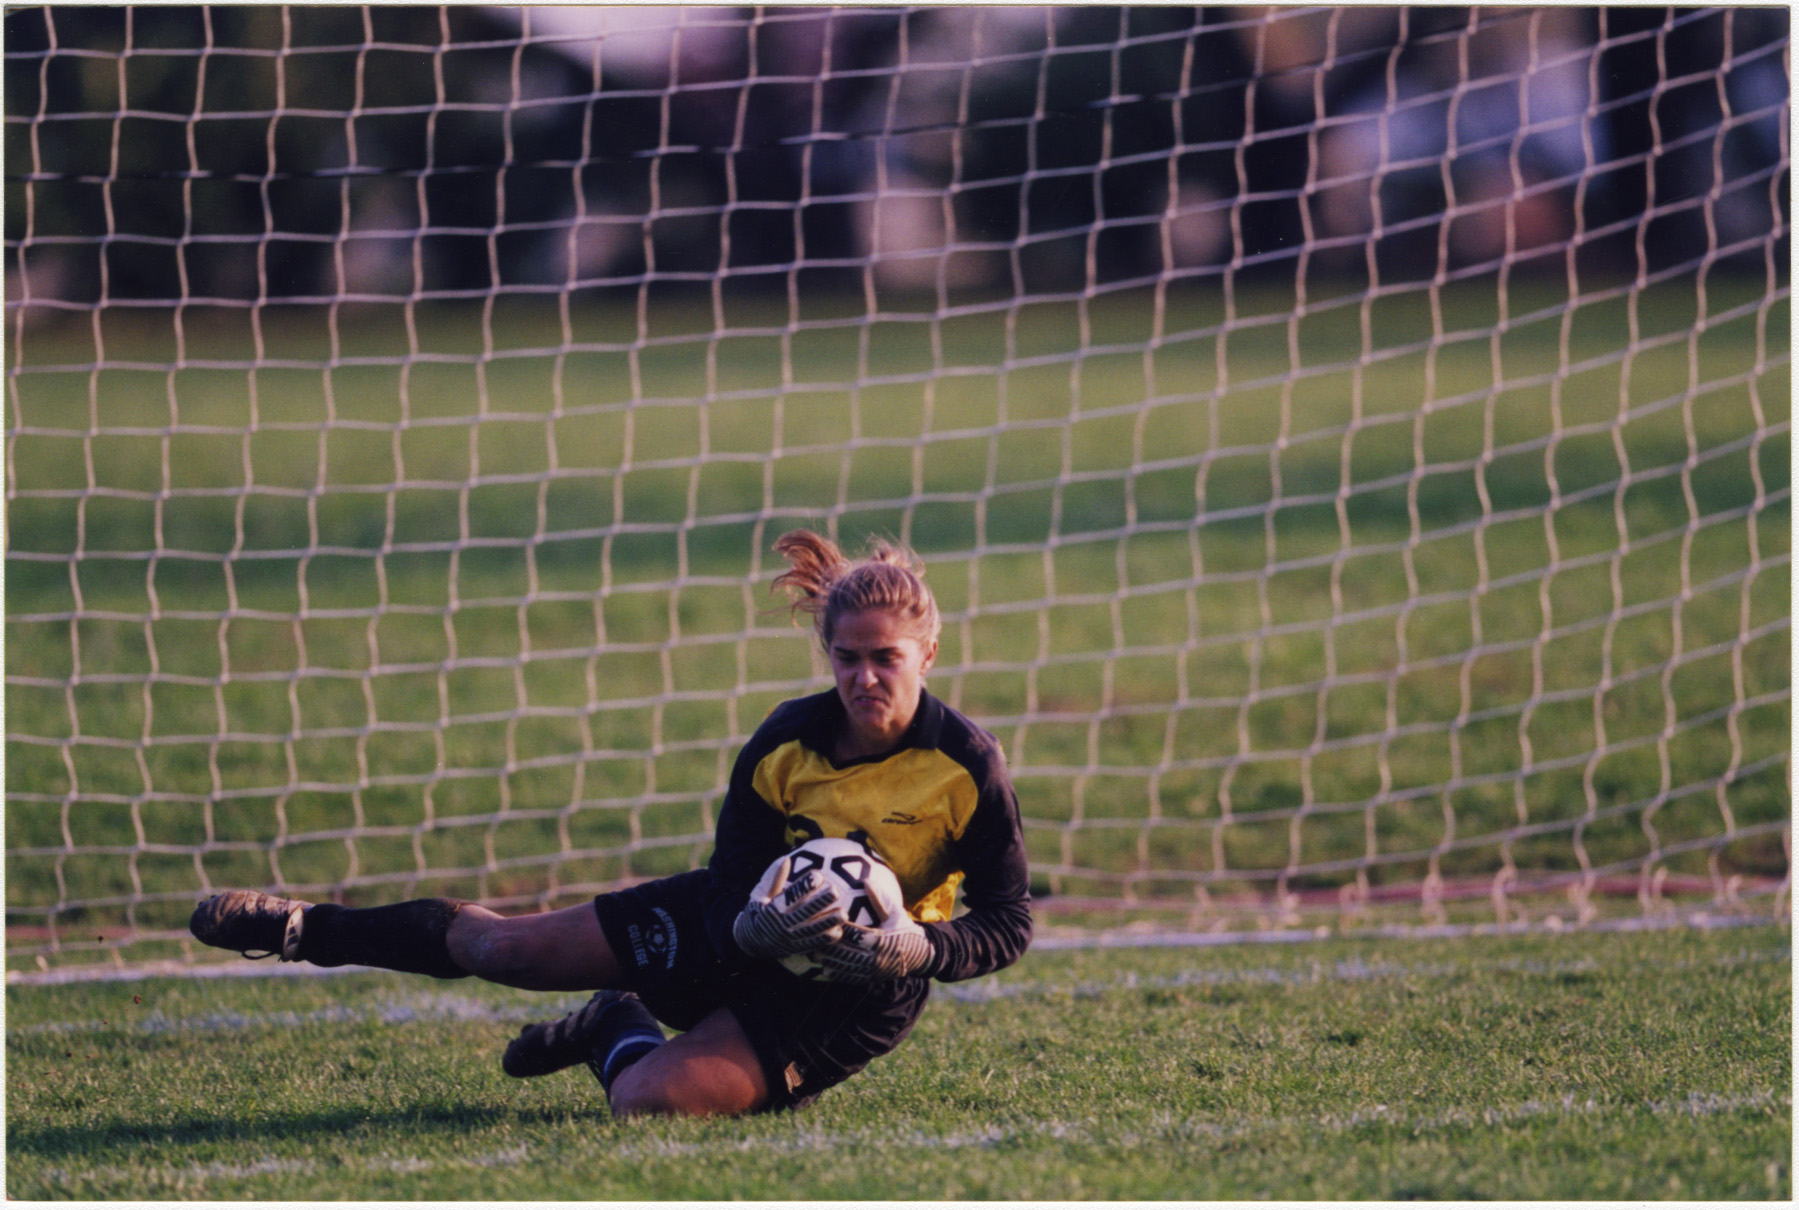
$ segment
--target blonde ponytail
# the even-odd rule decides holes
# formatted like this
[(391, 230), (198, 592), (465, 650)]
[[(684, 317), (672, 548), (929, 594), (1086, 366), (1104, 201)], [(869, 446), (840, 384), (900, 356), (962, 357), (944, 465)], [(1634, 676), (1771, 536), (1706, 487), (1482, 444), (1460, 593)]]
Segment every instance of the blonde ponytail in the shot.
[(920, 642), (927, 645), (935, 641), (941, 630), (941, 617), (932, 593), (923, 581), (923, 562), (910, 549), (880, 538), (871, 539), (866, 556), (852, 562), (832, 540), (804, 529), (786, 532), (777, 539), (773, 548), (788, 562), (788, 570), (775, 578), (774, 587), (790, 594), (795, 621), (802, 612), (811, 616), (813, 629), (821, 645), (829, 647), (837, 622), (846, 613), (883, 609), (903, 621)]

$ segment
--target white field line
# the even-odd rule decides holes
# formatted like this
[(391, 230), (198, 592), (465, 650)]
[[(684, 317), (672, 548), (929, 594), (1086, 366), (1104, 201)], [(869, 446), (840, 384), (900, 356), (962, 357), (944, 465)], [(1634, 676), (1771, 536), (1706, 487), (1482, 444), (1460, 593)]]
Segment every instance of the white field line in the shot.
[(1583, 925), (1569, 925), (1552, 916), (1548, 920), (1511, 923), (1420, 924), (1400, 923), (1337, 930), (1328, 927), (1202, 932), (1168, 930), (1132, 931), (1127, 929), (1089, 933), (1072, 929), (1066, 934), (1047, 932), (1032, 942), (1035, 949), (1177, 948), (1222, 948), (1247, 945), (1279, 946), (1335, 938), (1355, 940), (1409, 940), (1509, 936), (1557, 936), (1584, 933), (1631, 933), (1687, 930), (1711, 931), (1789, 922), (1787, 916), (1773, 913), (1721, 912), (1701, 909), (1650, 916), (1595, 920)]
[(397, 1025), (450, 1022), (497, 1023), (546, 1019), (580, 1005), (546, 1001), (541, 1008), (525, 1005), (500, 1006), (471, 996), (429, 993), (414, 997), (392, 998), (367, 1006), (333, 1005), (306, 1011), (243, 1012), (228, 1010), (174, 1018), (155, 1009), (131, 1020), (119, 1019), (49, 1022), (6, 1029), (9, 1039), (44, 1034), (82, 1034), (121, 1030), (142, 1035), (209, 1034), (259, 1028), (291, 1028), (307, 1025)]
[[(1558, 975), (1630, 970), (1636, 965), (1601, 964), (1588, 956), (1564, 961), (1503, 958), (1485, 962), (1400, 963), (1352, 958), (1329, 962), (1315, 961), (1304, 967), (1188, 970), (1166, 975), (1144, 976), (1129, 972), (1110, 980), (1068, 984), (994, 977), (962, 984), (938, 985), (932, 992), (960, 1002), (977, 1003), (1006, 998), (1055, 997), (1092, 998), (1116, 991), (1240, 985), (1245, 984), (1295, 986), (1414, 977), (1459, 978), (1500, 971), (1537, 975)], [(1790, 944), (1757, 950), (1741, 950), (1693, 961), (1654, 961), (1655, 970), (1672, 972), (1687, 968), (1726, 969), (1748, 965), (1791, 964)]]
[[(1504, 958), (1488, 962), (1395, 963), (1354, 958), (1290, 968), (1194, 969), (1159, 975), (1122, 974), (1111, 979), (1074, 982), (1010, 978), (1003, 974), (959, 984), (938, 984), (932, 994), (962, 1004), (1039, 999), (1095, 999), (1120, 992), (1254, 985), (1295, 986), (1410, 978), (1466, 978), (1499, 970), (1534, 975), (1580, 974), (1615, 969), (1585, 957), (1559, 962)], [(121, 1030), (145, 1035), (208, 1034), (258, 1028), (339, 1025), (439, 1023), (513, 1023), (550, 1018), (579, 1006), (581, 999), (548, 999), (535, 1003), (497, 1004), (469, 994), (421, 990), (418, 994), (389, 996), (366, 1006), (333, 1005), (306, 1011), (239, 1012), (232, 1009), (174, 1018), (154, 1009), (133, 1019), (48, 1022), (7, 1028), (8, 1039), (48, 1034), (86, 1034)], [(1716, 970), (1792, 963), (1789, 945), (1715, 955), (1699, 961), (1656, 961), (1656, 970), (1674, 973), (1684, 969)]]
[[(1605, 1102), (1570, 1095), (1483, 1107), (1409, 1115), (1381, 1103), (1319, 1117), (1267, 1117), (1222, 1121), (1161, 1115), (1143, 1127), (1121, 1129), (1092, 1121), (1040, 1122), (947, 1133), (865, 1130), (838, 1134), (798, 1127), (788, 1136), (757, 1136), (696, 1143), (650, 1138), (606, 1148), (607, 1157), (623, 1162), (742, 1153), (839, 1157), (864, 1149), (912, 1148), (936, 1152), (973, 1151), (1041, 1142), (1120, 1149), (1243, 1140), (1267, 1133), (1340, 1134), (1373, 1126), (1391, 1127), (1412, 1136), (1450, 1130), (1502, 1127), (1540, 1119), (1621, 1117), (1637, 1113), (1697, 1119), (1714, 1115), (1792, 1106), (1792, 1090), (1765, 1089), (1748, 1092), (1691, 1091), (1680, 1097), (1634, 1104)], [(88, 1168), (57, 1167), (44, 1170), (38, 1181), (57, 1187), (129, 1185), (138, 1190), (169, 1185), (184, 1187), (199, 1181), (249, 1180), (264, 1176), (341, 1177), (345, 1170), (410, 1173), (465, 1169), (507, 1168), (550, 1162), (567, 1169), (572, 1156), (560, 1144), (535, 1156), (529, 1144), (476, 1154), (435, 1157), (379, 1155), (365, 1157), (335, 1156), (328, 1162), (264, 1157), (244, 1162), (145, 1166), (104, 1165)]]
[(307, 1176), (342, 1173), (346, 1169), (373, 1172), (419, 1173), (444, 1168), (509, 1168), (525, 1164), (529, 1158), (527, 1148), (523, 1145), (489, 1153), (439, 1158), (382, 1155), (334, 1159), (327, 1165), (311, 1159), (281, 1159), (267, 1157), (247, 1162), (218, 1162), (184, 1165), (103, 1165), (88, 1169), (51, 1168), (44, 1171), (43, 1183), (64, 1186), (90, 1182), (105, 1185), (137, 1182), (136, 1187), (143, 1188), (146, 1178), (182, 1188), (198, 1181), (247, 1180), (270, 1175)]

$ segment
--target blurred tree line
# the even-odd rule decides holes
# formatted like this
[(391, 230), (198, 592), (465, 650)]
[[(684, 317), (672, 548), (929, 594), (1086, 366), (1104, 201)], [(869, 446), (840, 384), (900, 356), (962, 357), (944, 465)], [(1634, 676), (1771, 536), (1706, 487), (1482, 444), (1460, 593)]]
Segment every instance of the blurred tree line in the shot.
[(871, 263), (885, 285), (1034, 292), (1175, 276), (1319, 271), (1407, 278), (1521, 256), (1563, 275), (1571, 237), (1583, 270), (1628, 272), (1754, 253), (1787, 225), (1787, 9), (1506, 9), (942, 8), (577, 10), (251, 6), (18, 8), (5, 15), (7, 300), (344, 298), (616, 289), (729, 275), (745, 283), (858, 282)]

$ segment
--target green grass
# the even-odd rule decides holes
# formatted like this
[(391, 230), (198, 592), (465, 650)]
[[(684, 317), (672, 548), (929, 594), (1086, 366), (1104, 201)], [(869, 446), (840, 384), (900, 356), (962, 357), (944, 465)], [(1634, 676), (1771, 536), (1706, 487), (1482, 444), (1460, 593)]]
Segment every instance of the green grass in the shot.
[(774, 702), (823, 682), (766, 592), (773, 536), (797, 523), (903, 536), (923, 550), (949, 622), (932, 688), (997, 731), (1015, 768), (1041, 894), (1226, 895), (1295, 869), (1294, 888), (1329, 892), (1360, 872), (1375, 886), (1527, 870), (1655, 866), (1694, 879), (1783, 875), (1789, 712), (1790, 385), (1784, 297), (1767, 305), (1761, 283), (1713, 279), (1700, 315), (1692, 281), (1569, 299), (1546, 284), (1515, 283), (1502, 317), (1490, 282), (1362, 300), (1241, 290), (1228, 316), (1217, 296), (1185, 294), (861, 316), (857, 300), (685, 302), (647, 308), (441, 307), (166, 313), (121, 310), (12, 341), (6, 720), (9, 965), (160, 933), (177, 938), (200, 881), (385, 900), (421, 877), (452, 893), (526, 903), (702, 861), (728, 759)]
[(519, 1023), (574, 999), (373, 973), (314, 978), (148, 980), (7, 988), (7, 1195), (27, 1199), (881, 1200), (1791, 1199), (1791, 933), (1779, 927), (1710, 931), (1322, 941), (1267, 947), (1035, 951), (1006, 973), (939, 993), (905, 1046), (799, 1114), (724, 1121), (613, 1121), (585, 1071), (515, 1083), (498, 1072), (497, 1053)]

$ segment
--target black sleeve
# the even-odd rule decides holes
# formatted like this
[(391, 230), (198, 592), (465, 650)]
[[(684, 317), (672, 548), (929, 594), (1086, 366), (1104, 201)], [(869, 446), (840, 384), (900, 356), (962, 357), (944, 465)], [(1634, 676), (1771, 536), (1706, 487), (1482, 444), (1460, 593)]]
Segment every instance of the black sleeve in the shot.
[(951, 921), (925, 924), (933, 949), (933, 963), (927, 974), (946, 983), (990, 974), (1015, 962), (1029, 945), (1032, 935), (1028, 869), (1016, 796), (996, 748), (984, 777), (985, 784), (977, 807), (955, 851), (964, 875), (962, 902), (967, 911)]
[(732, 938), (732, 925), (767, 867), (787, 851), (784, 817), (752, 788), (755, 767), (769, 748), (757, 736), (739, 754), (720, 810), (714, 848), (708, 866), (711, 875), (704, 903), (706, 930), (715, 953), (727, 967), (736, 968), (751, 962)]

